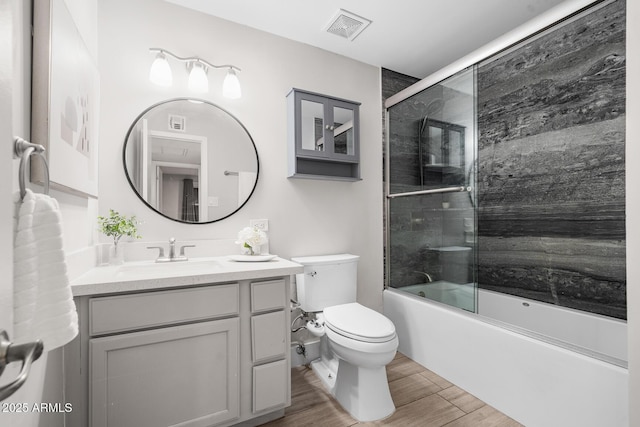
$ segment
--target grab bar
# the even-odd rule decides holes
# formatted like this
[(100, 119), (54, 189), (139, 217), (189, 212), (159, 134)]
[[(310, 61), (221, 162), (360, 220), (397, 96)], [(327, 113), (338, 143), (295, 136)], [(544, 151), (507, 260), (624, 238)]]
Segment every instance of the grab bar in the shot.
[(14, 159), (20, 158), (19, 171), (19, 184), (21, 201), (26, 196), (26, 175), (27, 171), (26, 166), (27, 161), (33, 153), (40, 156), (44, 164), (44, 173), (45, 177), (43, 185), (44, 185), (44, 193), (48, 195), (49, 193), (49, 170), (46, 158), (44, 154), (45, 150), (44, 146), (38, 144), (34, 144), (19, 137), (16, 137), (14, 141)]
[(473, 189), (469, 186), (461, 186), (457, 187), (453, 187), (434, 189), (409, 192), (390, 194), (385, 197), (390, 199), (400, 197), (429, 194), (445, 193), (454, 192), (465, 192), (463, 191), (469, 192)]
[(9, 341), (9, 337), (5, 330), (0, 330), (0, 375), (2, 374), (6, 365), (16, 361), (22, 361), (22, 367), (19, 374), (14, 381), (4, 386), (0, 387), (0, 402), (10, 396), (21, 387), (26, 380), (28, 376), (32, 363), (40, 357), (43, 351), (44, 346), (41, 340), (23, 344), (16, 345)]

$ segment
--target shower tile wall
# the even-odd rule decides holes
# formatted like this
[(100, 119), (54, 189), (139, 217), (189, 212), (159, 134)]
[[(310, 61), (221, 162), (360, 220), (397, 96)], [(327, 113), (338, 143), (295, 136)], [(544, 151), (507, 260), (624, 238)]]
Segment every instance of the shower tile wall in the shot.
[[(382, 68), (381, 73), (382, 99), (382, 105), (384, 106), (386, 99), (419, 81), (419, 79), (414, 77), (409, 76), (386, 69)], [(386, 124), (384, 107), (382, 111), (383, 133), (383, 141), (386, 141)], [(415, 159), (411, 160), (416, 162), (415, 168), (417, 172), (417, 145), (415, 150)], [(396, 154), (395, 153), (397, 148), (396, 144), (392, 145), (395, 158)], [(386, 157), (386, 152), (384, 152), (385, 144), (383, 144), (383, 152)], [(386, 180), (386, 174), (383, 175)], [(394, 178), (390, 181), (394, 182)], [(396, 141), (400, 141), (397, 138)]]
[(479, 287), (618, 318), (626, 319), (625, 237), (625, 1), (618, 0), (554, 30), (496, 59), (479, 65), (477, 79), (478, 107), (478, 199)]

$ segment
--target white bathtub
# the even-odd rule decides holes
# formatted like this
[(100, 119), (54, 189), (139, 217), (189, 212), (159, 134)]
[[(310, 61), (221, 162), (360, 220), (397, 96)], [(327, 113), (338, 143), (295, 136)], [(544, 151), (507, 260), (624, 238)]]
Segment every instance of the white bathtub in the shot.
[(625, 367), (628, 359), (627, 350), (627, 325), (624, 321), (540, 302), (528, 299), (481, 289), (476, 293), (473, 283), (457, 284), (444, 281), (405, 286), (397, 289), (425, 298), (463, 309), (506, 324), (505, 326), (522, 328), (553, 342), (557, 340), (560, 344), (594, 357)]
[[(484, 320), (482, 316), (435, 303), (408, 293), (388, 288), (383, 294), (384, 314), (394, 322), (399, 338), (399, 351), (528, 427), (578, 426), (579, 427), (628, 426), (628, 373), (627, 369), (497, 325)], [(546, 320), (543, 313), (533, 312), (538, 321)], [(482, 306), (482, 294), (479, 299)]]
[(419, 284), (404, 286), (398, 289), (417, 296), (433, 300), (452, 306), (464, 309), (468, 311), (475, 312), (475, 289), (473, 283), (463, 284), (457, 284), (445, 281), (435, 281), (430, 283)]

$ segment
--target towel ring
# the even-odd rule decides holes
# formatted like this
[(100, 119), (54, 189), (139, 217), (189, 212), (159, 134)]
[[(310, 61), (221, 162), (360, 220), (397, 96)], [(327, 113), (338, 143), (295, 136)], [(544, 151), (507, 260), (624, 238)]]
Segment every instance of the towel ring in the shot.
[(26, 194), (26, 175), (27, 171), (26, 166), (27, 161), (31, 156), (33, 154), (37, 154), (42, 160), (44, 164), (44, 193), (48, 195), (49, 193), (49, 170), (47, 161), (44, 154), (45, 150), (44, 146), (38, 144), (34, 144), (19, 137), (16, 137), (14, 141), (14, 158), (20, 158), (19, 171), (19, 184), (21, 201), (23, 200)]

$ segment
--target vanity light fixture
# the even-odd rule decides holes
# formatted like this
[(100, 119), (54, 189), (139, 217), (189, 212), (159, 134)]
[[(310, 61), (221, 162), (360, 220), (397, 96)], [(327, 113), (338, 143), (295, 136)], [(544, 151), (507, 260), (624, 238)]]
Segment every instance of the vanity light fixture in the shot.
[(195, 61), (186, 65), (190, 70), (188, 80), (188, 89), (196, 93), (208, 93), (209, 89), (209, 84), (205, 67), (205, 65)]
[(198, 57), (180, 57), (164, 49), (158, 48), (150, 48), (150, 52), (157, 52), (156, 57), (151, 67), (149, 77), (150, 81), (161, 86), (172, 86), (172, 73), (167, 58), (170, 57), (180, 62), (186, 63), (186, 67), (189, 73), (188, 82), (188, 89), (197, 93), (207, 93), (209, 90), (209, 84), (207, 74), (210, 68), (217, 69), (226, 68), (228, 71), (223, 83), (223, 96), (232, 99), (237, 99), (241, 97), (241, 87), (235, 70), (242, 71), (237, 67), (233, 65), (214, 65)]

